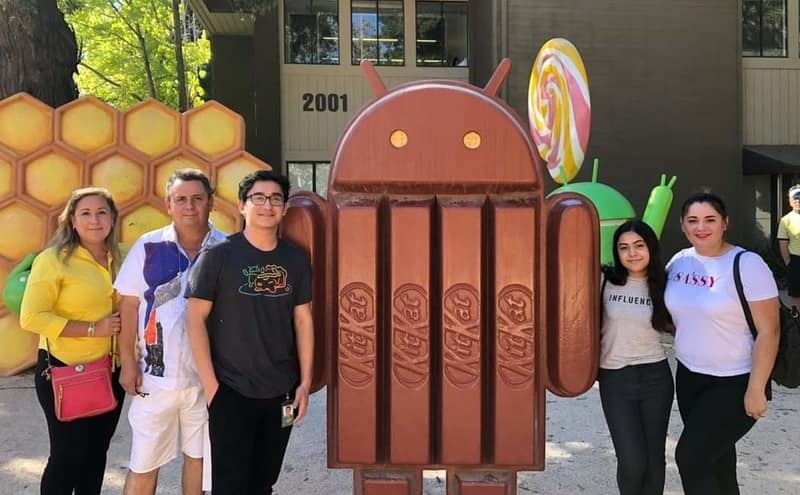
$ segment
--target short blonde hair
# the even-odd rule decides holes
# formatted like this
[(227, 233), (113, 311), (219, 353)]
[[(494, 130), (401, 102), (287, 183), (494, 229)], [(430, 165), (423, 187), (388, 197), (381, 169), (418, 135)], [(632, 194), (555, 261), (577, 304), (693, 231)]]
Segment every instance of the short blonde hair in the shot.
[(800, 192), (800, 184), (795, 184), (790, 187), (788, 191), (788, 196), (791, 200), (794, 194)]

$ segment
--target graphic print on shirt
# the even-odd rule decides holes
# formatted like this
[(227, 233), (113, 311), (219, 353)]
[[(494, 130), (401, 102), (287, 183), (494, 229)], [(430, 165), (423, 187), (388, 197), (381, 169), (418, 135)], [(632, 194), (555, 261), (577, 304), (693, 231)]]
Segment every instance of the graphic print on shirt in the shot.
[(242, 294), (254, 296), (278, 297), (288, 295), (292, 293), (292, 287), (288, 282), (288, 275), (287, 271), (284, 267), (277, 265), (269, 264), (264, 266), (254, 265), (242, 270), (242, 272), (246, 278), (246, 282), (240, 286), (239, 291)]
[(180, 296), (182, 292), (181, 273), (189, 268), (190, 263), (188, 258), (182, 254), (176, 243), (170, 241), (145, 243), (145, 259), (143, 273), (147, 287), (144, 293), (145, 306), (145, 318), (146, 324), (144, 333), (145, 351), (145, 372), (153, 376), (163, 377), (165, 372), (163, 327), (158, 317), (158, 308)]
[(624, 294), (620, 294), (611, 292), (607, 297), (607, 302), (610, 303), (616, 302), (619, 303), (631, 304), (636, 305), (651, 306), (651, 298), (649, 297), (633, 296)]
[(715, 276), (711, 275), (705, 274), (692, 271), (691, 273), (687, 272), (678, 271), (675, 273), (670, 275), (670, 279), (675, 282), (691, 286), (712, 288), (716, 282)]

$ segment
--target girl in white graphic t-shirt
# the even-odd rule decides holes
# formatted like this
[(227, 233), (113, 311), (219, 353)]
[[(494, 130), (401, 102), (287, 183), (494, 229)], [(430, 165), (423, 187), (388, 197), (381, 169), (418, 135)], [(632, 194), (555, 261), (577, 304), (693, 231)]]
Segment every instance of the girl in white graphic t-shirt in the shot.
[(617, 456), (617, 482), (621, 495), (663, 495), (665, 476), (665, 443), (674, 390), (672, 375), (661, 342), (661, 334), (671, 330), (671, 322), (663, 298), (666, 276), (656, 235), (648, 225), (638, 219), (623, 223), (615, 232), (613, 239), (614, 264), (603, 269), (604, 278), (602, 299), (603, 315), (599, 379), (601, 402)]
[(775, 359), (778, 342), (778, 293), (774, 279), (768, 267), (756, 253), (744, 253), (740, 259), (740, 272), (745, 296), (752, 313), (757, 332), (755, 342), (747, 324), (735, 286), (733, 274), (734, 256), (743, 249), (727, 242), (724, 236), (729, 221), (724, 202), (714, 194), (705, 192), (692, 195), (682, 204), (681, 227), (692, 246), (677, 253), (667, 265), (668, 276), (665, 300), (676, 327), (675, 351), (677, 360), (676, 387), (678, 404), (684, 427), (675, 454), (685, 495), (739, 495), (736, 471), (736, 443), (767, 411), (766, 385)]

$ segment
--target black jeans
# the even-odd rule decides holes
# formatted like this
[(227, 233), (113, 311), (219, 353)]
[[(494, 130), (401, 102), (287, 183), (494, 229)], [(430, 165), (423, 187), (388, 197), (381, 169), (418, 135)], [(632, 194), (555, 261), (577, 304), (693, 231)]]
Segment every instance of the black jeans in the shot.
[[(125, 393), (119, 383), (119, 368), (112, 376), (113, 391), (118, 401), (118, 407), (107, 413), (98, 416), (66, 422), (62, 422), (56, 419), (52, 385), (41, 373), (47, 368), (47, 353), (43, 350), (39, 350), (35, 379), (35, 387), (37, 396), (46, 418), (50, 443), (49, 458), (41, 479), (40, 494), (45, 495), (72, 495), (100, 495), (106, 466), (107, 452), (119, 420)], [(52, 363), (55, 367), (64, 364), (53, 357)]]
[(665, 443), (675, 387), (667, 360), (654, 363), (628, 366), (615, 370), (601, 369), (599, 373), (600, 396), (603, 409), (617, 457), (617, 482), (621, 495), (663, 495), (665, 479)]
[(292, 427), (281, 428), (281, 405), (286, 396), (267, 399), (247, 398), (220, 381), (219, 388), (209, 407), (209, 431), (211, 444), (212, 470), (212, 493), (216, 495), (272, 494), (272, 488), (278, 479)]
[(735, 443), (753, 427), (755, 420), (745, 414), (744, 397), (750, 374), (727, 377), (719, 377), (692, 372), (679, 362), (676, 375), (677, 400), (684, 427), (676, 448), (675, 456), (683, 486), (685, 495), (739, 495), (739, 490), (736, 471), (736, 456)]

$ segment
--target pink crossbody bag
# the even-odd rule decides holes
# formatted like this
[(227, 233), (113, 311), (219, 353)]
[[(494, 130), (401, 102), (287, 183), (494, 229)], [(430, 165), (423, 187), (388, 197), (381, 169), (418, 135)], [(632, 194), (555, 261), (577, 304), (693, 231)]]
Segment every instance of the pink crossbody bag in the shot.
[(112, 381), (112, 373), (114, 368), (113, 351), (115, 344), (115, 340), (112, 336), (111, 345), (112, 353), (92, 362), (74, 365), (62, 366), (53, 366), (50, 359), (49, 342), (47, 344), (47, 351), (48, 367), (46, 371), (50, 379), (53, 391), (56, 418), (60, 421), (65, 422), (96, 416), (110, 411), (117, 407), (117, 400), (113, 392)]

